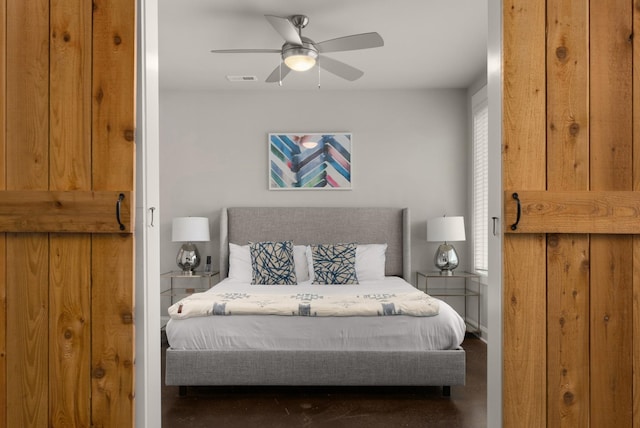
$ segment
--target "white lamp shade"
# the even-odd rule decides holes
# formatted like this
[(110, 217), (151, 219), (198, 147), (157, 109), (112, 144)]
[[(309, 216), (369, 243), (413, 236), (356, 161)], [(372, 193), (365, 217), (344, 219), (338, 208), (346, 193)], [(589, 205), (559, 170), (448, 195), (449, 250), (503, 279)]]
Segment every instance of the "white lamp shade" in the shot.
[(434, 242), (445, 242), (462, 241), (466, 240), (464, 222), (464, 217), (460, 216), (445, 217), (438, 217), (427, 221), (427, 241)]
[(209, 223), (209, 219), (205, 217), (179, 217), (173, 219), (172, 226), (172, 242), (203, 242), (210, 241)]

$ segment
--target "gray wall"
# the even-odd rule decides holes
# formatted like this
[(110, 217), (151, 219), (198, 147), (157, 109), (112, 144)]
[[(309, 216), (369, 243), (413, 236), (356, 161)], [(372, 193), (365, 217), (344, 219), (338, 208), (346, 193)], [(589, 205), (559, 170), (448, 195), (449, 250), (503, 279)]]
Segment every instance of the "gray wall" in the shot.
[[(437, 243), (426, 243), (426, 219), (446, 214), (467, 216), (468, 127), (467, 92), (464, 88), (408, 91), (362, 91), (334, 92), (322, 90), (290, 92), (177, 92), (165, 91), (160, 94), (160, 182), (161, 267), (163, 272), (176, 269), (175, 257), (180, 244), (171, 242), (171, 218), (179, 216), (205, 216), (211, 219), (212, 242), (198, 244), (202, 256), (212, 255), (214, 266), (218, 265), (218, 233), (220, 208), (227, 206), (382, 206), (410, 207), (412, 219), (412, 270), (431, 270)], [(349, 191), (268, 191), (267, 133), (272, 132), (327, 132), (350, 131), (353, 135), (353, 189)], [(461, 241), (455, 245), (461, 255), (461, 268), (467, 268), (467, 246)]]

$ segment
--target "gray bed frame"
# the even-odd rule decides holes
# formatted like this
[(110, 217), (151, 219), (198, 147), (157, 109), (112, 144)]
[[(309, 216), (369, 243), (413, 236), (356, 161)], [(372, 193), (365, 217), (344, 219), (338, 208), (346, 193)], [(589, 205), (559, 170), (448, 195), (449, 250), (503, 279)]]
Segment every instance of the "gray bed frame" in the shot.
[[(443, 395), (450, 395), (450, 385), (465, 385), (465, 353), (463, 349), (435, 351), (323, 351), (280, 351), (248, 350), (228, 351), (206, 350), (180, 350), (168, 348), (166, 354), (166, 385), (180, 385), (180, 395), (186, 394), (186, 386), (207, 385), (284, 385), (297, 386), (326, 385), (363, 386), (370, 385), (443, 386)], [(352, 242), (362, 243), (387, 243), (385, 274), (389, 276), (401, 276), (410, 283), (410, 221), (408, 208), (372, 208), (245, 207), (222, 209), (220, 223), (220, 277), (227, 278), (230, 242), (243, 245), (250, 241), (291, 240), (296, 244)]]

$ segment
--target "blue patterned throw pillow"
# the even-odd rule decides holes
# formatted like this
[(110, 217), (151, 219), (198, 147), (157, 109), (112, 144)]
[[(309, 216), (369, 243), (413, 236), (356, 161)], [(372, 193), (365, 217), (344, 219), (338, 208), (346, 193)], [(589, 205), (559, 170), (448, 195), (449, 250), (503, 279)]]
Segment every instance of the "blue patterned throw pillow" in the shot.
[(276, 284), (295, 285), (297, 281), (294, 268), (293, 249), (293, 243), (290, 241), (282, 242), (259, 242), (250, 244), (250, 250), (252, 269), (252, 284), (259, 284), (272, 285)]
[(313, 262), (314, 279), (313, 284), (358, 284), (355, 267), (356, 251), (357, 245), (353, 243), (345, 244), (317, 244), (311, 246)]

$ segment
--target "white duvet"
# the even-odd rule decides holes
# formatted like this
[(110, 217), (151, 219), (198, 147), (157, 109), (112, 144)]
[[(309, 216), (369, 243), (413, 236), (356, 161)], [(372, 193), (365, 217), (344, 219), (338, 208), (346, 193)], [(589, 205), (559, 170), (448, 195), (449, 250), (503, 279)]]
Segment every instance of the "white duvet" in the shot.
[(352, 316), (394, 316), (398, 315), (419, 316), (434, 316), (438, 314), (439, 301), (418, 290), (403, 292), (392, 291), (378, 292), (362, 292), (359, 286), (347, 286), (340, 287), (341, 291), (348, 291), (352, 294), (335, 294), (336, 287), (317, 287), (313, 290), (299, 290), (300, 287), (277, 287), (283, 291), (281, 294), (262, 293), (261, 287), (254, 287), (250, 290), (242, 291), (222, 291), (217, 288), (203, 293), (196, 293), (181, 300), (167, 309), (171, 319), (182, 319), (205, 316), (262, 315), (301, 316), (337, 316), (341, 317)]
[[(171, 319), (167, 325), (166, 330), (170, 346), (174, 349), (211, 349), (226, 350), (249, 349), (278, 350), (288, 349), (305, 350), (393, 350), (403, 351), (416, 350), (455, 349), (463, 342), (466, 327), (463, 320), (448, 304), (437, 299), (429, 298), (438, 309), (435, 316), (411, 316), (405, 315), (383, 316), (301, 316), (255, 315), (203, 316), (185, 319)], [(338, 301), (343, 297), (349, 299), (354, 295), (403, 295), (415, 293), (417, 289), (399, 277), (387, 277), (379, 281), (364, 281), (356, 285), (315, 285), (307, 282), (296, 285), (252, 285), (230, 279), (226, 279), (201, 296), (206, 301), (206, 294), (217, 295), (228, 293), (244, 293), (275, 298), (280, 295), (317, 294), (330, 295), (332, 300)]]

